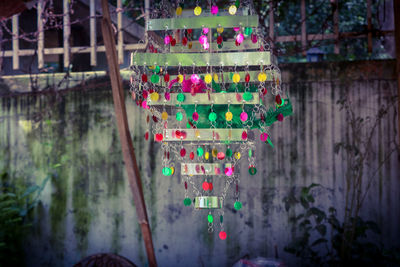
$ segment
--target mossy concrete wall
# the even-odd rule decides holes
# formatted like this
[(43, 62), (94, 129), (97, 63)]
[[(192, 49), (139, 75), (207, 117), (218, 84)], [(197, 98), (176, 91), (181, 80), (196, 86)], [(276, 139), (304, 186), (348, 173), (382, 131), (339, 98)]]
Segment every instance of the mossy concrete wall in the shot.
[[(306, 186), (316, 182), (324, 186), (316, 198), (318, 207), (336, 206), (339, 216), (343, 215), (346, 163), (345, 155), (334, 153), (334, 144), (348, 139), (349, 127), (346, 123), (346, 114), (336, 103), (346, 92), (353, 102), (355, 112), (363, 116), (372, 116), (397, 93), (393, 61), (282, 65), (284, 86), (288, 91), (294, 107), (294, 115), (273, 126), (271, 134), (275, 149), (260, 143), (256, 152), (258, 173), (249, 177), (245, 159), (241, 166), (240, 195), (244, 207), (237, 213), (233, 208), (233, 193), (228, 194), (224, 222), (228, 237), (226, 241), (219, 240), (217, 233), (208, 234), (206, 214), (183, 206), (184, 188), (179, 172), (168, 178), (161, 175), (161, 145), (144, 140), (146, 114), (127, 98), (126, 102), (131, 132), (142, 177), (146, 203), (153, 235), (154, 245), (159, 266), (230, 266), (244, 255), (274, 257), (276, 247), (279, 257), (291, 264), (296, 261), (282, 250), (293, 237), (292, 226), (282, 200), (293, 186)], [(2, 97), (0, 109), (0, 169), (6, 169), (27, 183), (41, 183), (49, 174), (52, 178), (42, 193), (41, 203), (34, 212), (34, 223), (25, 245), (28, 266), (71, 266), (85, 256), (102, 252), (112, 252), (127, 257), (140, 266), (146, 266), (146, 256), (124, 167), (118, 133), (116, 127), (111, 91), (108, 83), (97, 84), (93, 81), (81, 89), (40, 94), (26, 94)], [(382, 236), (377, 239), (388, 247), (400, 245), (400, 193), (399, 156), (396, 151), (377, 173), (364, 207), (362, 217), (376, 221), (382, 228)], [(367, 162), (372, 166), (377, 166), (397, 138), (397, 110), (392, 108), (379, 125), (373, 138), (374, 154)]]

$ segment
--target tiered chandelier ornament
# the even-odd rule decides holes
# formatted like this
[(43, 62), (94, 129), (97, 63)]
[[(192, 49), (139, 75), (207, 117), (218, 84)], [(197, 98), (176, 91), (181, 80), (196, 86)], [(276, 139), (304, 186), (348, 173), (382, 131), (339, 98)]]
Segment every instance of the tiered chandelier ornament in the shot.
[[(183, 4), (179, 2), (174, 15), (165, 14), (169, 8), (162, 3), (160, 9), (152, 14), (162, 14), (162, 18), (150, 19), (146, 26), (148, 31), (153, 31), (162, 36), (163, 47), (155, 48), (156, 44), (151, 39), (147, 53), (133, 52), (131, 58), (131, 90), (132, 98), (137, 104), (148, 112), (147, 121), (153, 120), (152, 135), (156, 141), (161, 143), (163, 162), (162, 172), (163, 176), (171, 176), (179, 170), (185, 191), (183, 199), (183, 205), (208, 211), (204, 217), (210, 232), (214, 231), (215, 218), (219, 225), (219, 236), (223, 241), (227, 236), (224, 227), (224, 214), (223, 209), (227, 201), (237, 210), (243, 208), (239, 198), (239, 162), (243, 157), (248, 157), (248, 173), (253, 176), (257, 173), (255, 154), (256, 145), (260, 142), (273, 145), (268, 127), (292, 114), (292, 107), (287, 95), (282, 92), (280, 71), (277, 65), (277, 61), (258, 28), (258, 18), (250, 7), (237, 1), (224, 9), (213, 1), (208, 10), (203, 10), (199, 4), (190, 11), (182, 9)], [(227, 199), (229, 186), (233, 184), (233, 200)], [(150, 139), (148, 130), (145, 135), (145, 140)], [(176, 162), (180, 162), (180, 168), (176, 170)]]

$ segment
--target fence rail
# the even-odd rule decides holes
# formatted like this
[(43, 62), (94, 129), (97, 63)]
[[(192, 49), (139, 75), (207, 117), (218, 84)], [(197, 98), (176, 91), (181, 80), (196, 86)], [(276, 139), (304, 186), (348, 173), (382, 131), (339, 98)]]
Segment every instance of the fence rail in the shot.
[[(44, 40), (44, 23), (42, 19), (42, 15), (45, 7), (44, 0), (38, 0), (37, 7), (37, 18), (38, 38), (37, 49), (19, 49), (19, 15), (12, 16), (12, 50), (8, 50), (0, 52), (0, 57), (12, 57), (13, 70), (20, 69), (19, 57), (24, 56), (32, 56), (37, 55), (39, 69), (44, 68), (44, 55), (63, 55), (65, 68), (70, 67), (70, 59), (72, 54), (81, 53), (90, 53), (90, 63), (93, 67), (97, 65), (97, 52), (105, 52), (105, 47), (102, 45), (97, 45), (96, 12), (99, 12), (99, 0), (79, 0), (84, 4), (89, 5), (90, 27), (90, 46), (70, 46), (71, 31), (70, 16), (70, 7), (69, 0), (63, 0), (63, 47), (46, 48)], [(371, 52), (373, 43), (372, 40), (374, 34), (379, 36), (394, 35), (394, 31), (381, 31), (373, 29), (372, 23), (371, 0), (366, 0), (367, 4), (367, 10), (366, 14), (367, 22), (367, 32), (339, 32), (339, 19), (338, 0), (331, 0), (336, 7), (333, 11), (333, 33), (323, 34), (307, 34), (306, 19), (306, 0), (301, 0), (301, 34), (297, 35), (278, 36), (274, 30), (274, 27), (269, 27), (269, 38), (272, 42), (272, 48), (274, 42), (280, 43), (289, 42), (300, 42), (303, 55), (305, 55), (308, 43), (311, 41), (334, 40), (334, 53), (339, 54), (340, 39), (357, 38), (367, 38), (368, 42), (368, 51)], [(116, 27), (118, 31), (117, 38), (117, 48), (119, 65), (124, 63), (124, 51), (131, 51), (145, 48), (148, 43), (134, 44), (124, 44), (123, 30), (126, 25), (123, 18), (122, 0), (117, 0), (117, 8)], [(274, 0), (270, 0), (269, 19), (269, 25), (274, 25)], [(149, 5), (148, 0), (145, 0), (145, 8), (148, 12)], [(146, 12), (147, 16), (150, 13)]]

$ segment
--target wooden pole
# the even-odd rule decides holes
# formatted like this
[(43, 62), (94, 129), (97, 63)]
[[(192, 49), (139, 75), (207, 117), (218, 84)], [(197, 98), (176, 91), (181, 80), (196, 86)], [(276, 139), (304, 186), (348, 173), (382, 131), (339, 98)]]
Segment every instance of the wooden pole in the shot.
[(13, 60), (13, 68), (14, 70), (18, 70), (19, 68), (19, 15), (14, 15), (12, 18), (12, 35), (13, 33), (12, 40)]
[(94, 0), (90, 0), (90, 61), (91, 66), (96, 66), (97, 64), (97, 50), (96, 52), (97, 46), (97, 38), (96, 19), (96, 1)]
[(332, 7), (334, 8), (333, 15), (333, 19), (334, 25), (333, 25), (335, 40), (334, 48), (334, 52), (335, 54), (339, 54), (340, 53), (339, 44), (339, 11), (338, 0), (334, 0), (333, 2), (333, 6)]
[(64, 68), (66, 68), (68, 73), (69, 72), (70, 62), (70, 36), (71, 32), (70, 17), (70, 5), (69, 0), (63, 0), (63, 38), (64, 58)]
[(109, 73), (111, 81), (115, 113), (125, 165), (131, 190), (133, 195), (133, 199), (135, 204), (138, 221), (141, 227), (142, 234), (146, 250), (149, 266), (157, 266), (149, 223), (144, 200), (139, 169), (137, 165), (136, 158), (129, 130), (122, 82), (119, 68), (116, 48), (114, 34), (111, 25), (111, 20), (108, 7), (108, 0), (102, 0), (102, 8), (103, 12), (102, 25), (102, 33), (106, 50), (106, 55), (109, 67)]
[(44, 27), (42, 15), (44, 6), (44, 2), (43, 0), (39, 0), (38, 2), (37, 9), (37, 17), (38, 37), (38, 66), (39, 70), (43, 68), (44, 66)]
[(306, 21), (306, 5), (305, 0), (301, 0), (301, 39), (302, 55), (305, 56), (306, 56), (307, 52), (307, 44)]
[(400, 1), (398, 0), (393, 0), (394, 12), (394, 22), (395, 32), (396, 52), (396, 74), (397, 78), (398, 94), (398, 113), (397, 111), (398, 117), (398, 129), (397, 129), (399, 136), (399, 145), (400, 143), (400, 92)]

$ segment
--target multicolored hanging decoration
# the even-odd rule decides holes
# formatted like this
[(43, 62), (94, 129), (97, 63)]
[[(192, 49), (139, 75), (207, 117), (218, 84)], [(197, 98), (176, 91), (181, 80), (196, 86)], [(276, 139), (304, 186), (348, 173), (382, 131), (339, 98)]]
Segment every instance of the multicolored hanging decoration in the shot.
[[(250, 7), (238, 1), (226, 7), (218, 6), (218, 2), (212, 1), (208, 11), (199, 1), (192, 10), (183, 10), (183, 2), (179, 0), (175, 13), (169, 16), (160, 11), (153, 14), (164, 14), (162, 18), (153, 18), (148, 21), (147, 30), (162, 35), (163, 46), (155, 50), (156, 42), (152, 42), (147, 53), (133, 52), (131, 59), (131, 95), (136, 104), (148, 112), (147, 123), (154, 121), (151, 132), (156, 142), (160, 142), (162, 150), (162, 174), (168, 177), (179, 171), (182, 178), (184, 188), (183, 205), (207, 211), (204, 221), (208, 223), (208, 230), (213, 233), (216, 223), (220, 239), (225, 240), (228, 236), (224, 229), (224, 207), (230, 204), (236, 210), (242, 209), (240, 198), (240, 181), (239, 162), (248, 155), (248, 174), (257, 175), (255, 150), (259, 143), (264, 143), (273, 147), (269, 126), (292, 114), (292, 104), (281, 88), (281, 74), (274, 55), (258, 29), (258, 17)], [(228, 192), (233, 185), (233, 200)], [(145, 139), (149, 139), (149, 130), (145, 134)]]

